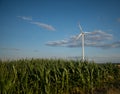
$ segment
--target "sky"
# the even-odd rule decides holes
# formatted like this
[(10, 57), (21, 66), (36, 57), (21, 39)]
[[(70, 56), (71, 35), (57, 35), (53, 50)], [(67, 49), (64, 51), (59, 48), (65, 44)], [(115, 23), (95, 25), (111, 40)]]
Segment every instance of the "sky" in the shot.
[(85, 35), (85, 57), (89, 58), (96, 57), (96, 58), (100, 57), (111, 58), (111, 59), (116, 58), (120, 58), (120, 0), (0, 0), (0, 58), (2, 59), (6, 59), (31, 58), (36, 58), (65, 57), (71, 57), (82, 56), (81, 39), (80, 37), (77, 41), (76, 38), (81, 32), (79, 28), (79, 24), (81, 25), (83, 32), (89, 32), (91, 33)]

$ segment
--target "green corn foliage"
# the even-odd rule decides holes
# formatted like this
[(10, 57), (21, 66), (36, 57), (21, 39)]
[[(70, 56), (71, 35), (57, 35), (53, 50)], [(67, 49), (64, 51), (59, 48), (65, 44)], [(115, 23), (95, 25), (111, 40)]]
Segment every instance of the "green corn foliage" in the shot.
[(86, 62), (70, 60), (56, 59), (20, 59), (22, 60), (2, 61), (0, 59), (0, 94), (81, 94), (81, 92), (85, 94), (94, 94), (94, 92), (96, 89), (107, 88), (112, 88), (110, 87), (119, 88), (120, 86), (120, 70), (118, 66), (114, 64), (109, 63), (103, 64), (97, 64), (93, 62), (84, 61)]

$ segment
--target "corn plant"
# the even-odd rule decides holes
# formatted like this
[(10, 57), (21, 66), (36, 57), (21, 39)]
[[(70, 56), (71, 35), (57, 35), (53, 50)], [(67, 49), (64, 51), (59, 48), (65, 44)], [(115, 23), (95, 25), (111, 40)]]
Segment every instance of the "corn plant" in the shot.
[(116, 88), (120, 89), (120, 71), (119, 67), (115, 64), (109, 63), (102, 64), (98, 64), (94, 62), (90, 62), (86, 61), (85, 62), (79, 61), (70, 60), (58, 59), (45, 59), (41, 58), (43, 59), (25, 59), (8, 61), (4, 61), (0, 60), (0, 94), (80, 94), (78, 93), (87, 94), (94, 94), (95, 91), (99, 89), (103, 89), (103, 88), (107, 90), (109, 88)]

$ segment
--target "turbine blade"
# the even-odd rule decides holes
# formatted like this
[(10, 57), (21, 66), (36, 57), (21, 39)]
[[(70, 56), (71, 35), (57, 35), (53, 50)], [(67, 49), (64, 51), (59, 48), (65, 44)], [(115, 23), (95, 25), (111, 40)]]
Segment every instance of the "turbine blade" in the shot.
[(81, 33), (77, 36), (76, 40), (78, 40), (82, 35), (82, 33)]
[(79, 28), (81, 32), (83, 32), (82, 28), (79, 22)]

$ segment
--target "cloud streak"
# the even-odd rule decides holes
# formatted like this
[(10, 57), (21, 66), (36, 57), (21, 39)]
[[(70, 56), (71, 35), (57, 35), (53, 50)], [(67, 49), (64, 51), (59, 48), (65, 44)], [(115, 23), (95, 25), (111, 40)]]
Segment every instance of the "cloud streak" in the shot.
[[(111, 34), (106, 33), (100, 30), (96, 30), (96, 31), (91, 32), (87, 35), (85, 37), (85, 46), (90, 47), (97, 47), (105, 49), (108, 48), (116, 48), (120, 47), (120, 41), (117, 41), (109, 44), (109, 41), (113, 39), (113, 35)], [(45, 44), (45, 45), (50, 46), (57, 47), (55, 46), (70, 47), (72, 48), (77, 47), (81, 47), (82, 42), (81, 44), (81, 38), (78, 40), (76, 40), (76, 39), (78, 35), (73, 35), (75, 36), (72, 36), (68, 39), (56, 41), (50, 41)]]
[(32, 17), (20, 16), (18, 16), (20, 19), (28, 21), (30, 24), (33, 24), (38, 26), (44, 29), (51, 31), (55, 31), (56, 29), (51, 25), (44, 23), (36, 21), (33, 21)]
[(17, 16), (22, 19), (24, 20), (31, 21), (32, 21), (32, 17), (21, 16)]
[(59, 41), (50, 41), (46, 43), (46, 45), (51, 46), (63, 46), (70, 42), (71, 41), (65, 40), (61, 40)]
[(40, 27), (51, 31), (55, 31), (55, 28), (52, 26), (44, 23), (38, 22), (31, 22), (29, 23), (34, 24)]
[(11, 48), (1, 47), (0, 49), (8, 51), (20, 51), (20, 49), (16, 48)]

